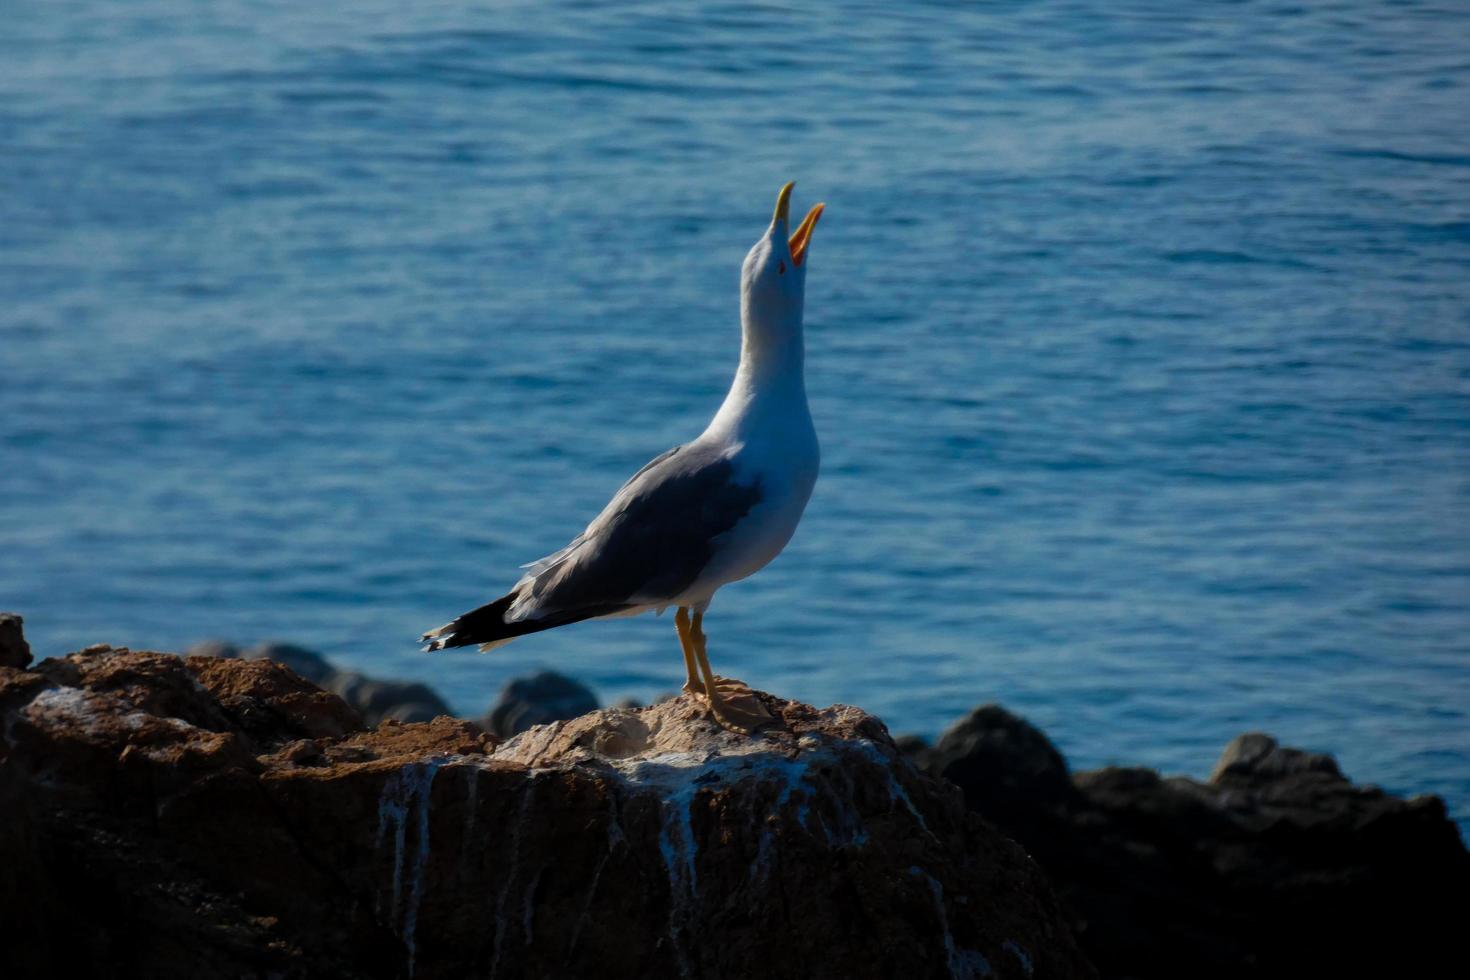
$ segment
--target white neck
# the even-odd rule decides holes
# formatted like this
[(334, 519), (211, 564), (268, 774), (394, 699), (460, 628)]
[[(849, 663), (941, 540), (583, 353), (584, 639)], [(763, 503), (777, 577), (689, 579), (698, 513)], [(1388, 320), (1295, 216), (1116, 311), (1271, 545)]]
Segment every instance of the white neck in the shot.
[(807, 402), (804, 384), (804, 343), (801, 311), (792, 316), (768, 320), (742, 308), (742, 341), (740, 362), (725, 400), (707, 429), (707, 433), (741, 434), (751, 419), (766, 410), (807, 413)]

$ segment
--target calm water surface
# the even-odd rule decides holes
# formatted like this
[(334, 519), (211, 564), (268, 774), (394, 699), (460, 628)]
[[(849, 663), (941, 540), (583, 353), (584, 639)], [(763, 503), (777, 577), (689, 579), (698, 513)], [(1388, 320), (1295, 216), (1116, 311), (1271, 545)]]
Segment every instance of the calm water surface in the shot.
[(796, 207), (827, 201), (808, 278), (809, 384), (825, 470), (798, 538), (774, 566), (719, 595), (709, 621), (716, 667), (795, 698), (863, 704), (900, 730), (933, 734), (974, 704), (994, 698), (1038, 721), (1079, 767), (1119, 760), (1202, 775), (1226, 740), (1250, 727), (1339, 755), (1348, 773), (1400, 792), (1437, 791), (1470, 823), (1470, 17), (1465, 4), (1239, 3), (1183, 14), (1177, 4), (1006, 3), (972, 7), (811, 5), (795, 13), (741, 4), (445, 4), (51, 0), (8, 8), (0, 43), (0, 607), (20, 610), (42, 655), (99, 641), (174, 649), (205, 637), (294, 639), (364, 671), (428, 679), (463, 713), (482, 710), (508, 676), (550, 664), (593, 682), (605, 698), (654, 696), (683, 680), (672, 623), (651, 618), (574, 626), (485, 656), (420, 656), (416, 634), (498, 593), (523, 563), (563, 545), (637, 465), (698, 432), (720, 400), (738, 352), (737, 272), (783, 180), (798, 179)]

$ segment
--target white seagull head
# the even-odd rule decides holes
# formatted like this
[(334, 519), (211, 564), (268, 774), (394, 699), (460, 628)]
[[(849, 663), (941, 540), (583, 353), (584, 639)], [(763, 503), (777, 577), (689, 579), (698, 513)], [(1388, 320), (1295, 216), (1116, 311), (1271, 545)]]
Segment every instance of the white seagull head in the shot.
[(793, 233), (788, 234), (790, 198), (794, 182), (781, 187), (770, 227), (751, 249), (743, 263), (741, 288), (742, 318), (747, 327), (787, 331), (800, 328), (804, 307), (805, 261), (813, 230), (824, 209), (824, 203), (816, 204)]

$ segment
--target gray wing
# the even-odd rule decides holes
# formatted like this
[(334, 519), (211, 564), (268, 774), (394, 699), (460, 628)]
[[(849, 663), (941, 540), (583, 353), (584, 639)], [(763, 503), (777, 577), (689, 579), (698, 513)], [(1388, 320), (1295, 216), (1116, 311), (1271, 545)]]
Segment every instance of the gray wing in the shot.
[(690, 444), (666, 452), (641, 468), (618, 492), (601, 513), (567, 548), (535, 563), (517, 585), (517, 598), (506, 615), (507, 622), (534, 618), (581, 609), (641, 605), (677, 597), (695, 582), (718, 548), (717, 538), (731, 530), (761, 499), (760, 486), (736, 483), (733, 464), (717, 448)]

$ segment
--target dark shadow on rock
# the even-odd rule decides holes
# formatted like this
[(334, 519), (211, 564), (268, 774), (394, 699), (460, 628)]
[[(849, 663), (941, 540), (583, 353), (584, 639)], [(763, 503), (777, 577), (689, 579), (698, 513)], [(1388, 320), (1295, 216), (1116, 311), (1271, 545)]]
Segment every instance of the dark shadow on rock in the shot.
[(23, 632), (23, 618), (18, 614), (0, 611), (0, 667), (25, 668), (32, 662), (31, 652)]
[(1117, 767), (1069, 775), (1061, 755), (1035, 726), (995, 706), (985, 706), (946, 732), (933, 748), (910, 740), (911, 758), (959, 785), (968, 804), (1021, 844), (1041, 863), (1070, 909), (1075, 932), (1104, 976), (1117, 978), (1363, 976), (1431, 976), (1434, 965), (1457, 958), (1464, 910), (1470, 900), (1470, 857), (1438, 797), (1395, 798), (1375, 788), (1352, 785), (1330, 756), (1281, 746), (1263, 733), (1244, 734), (1227, 746), (1209, 782), (1162, 776), (1150, 769)]

